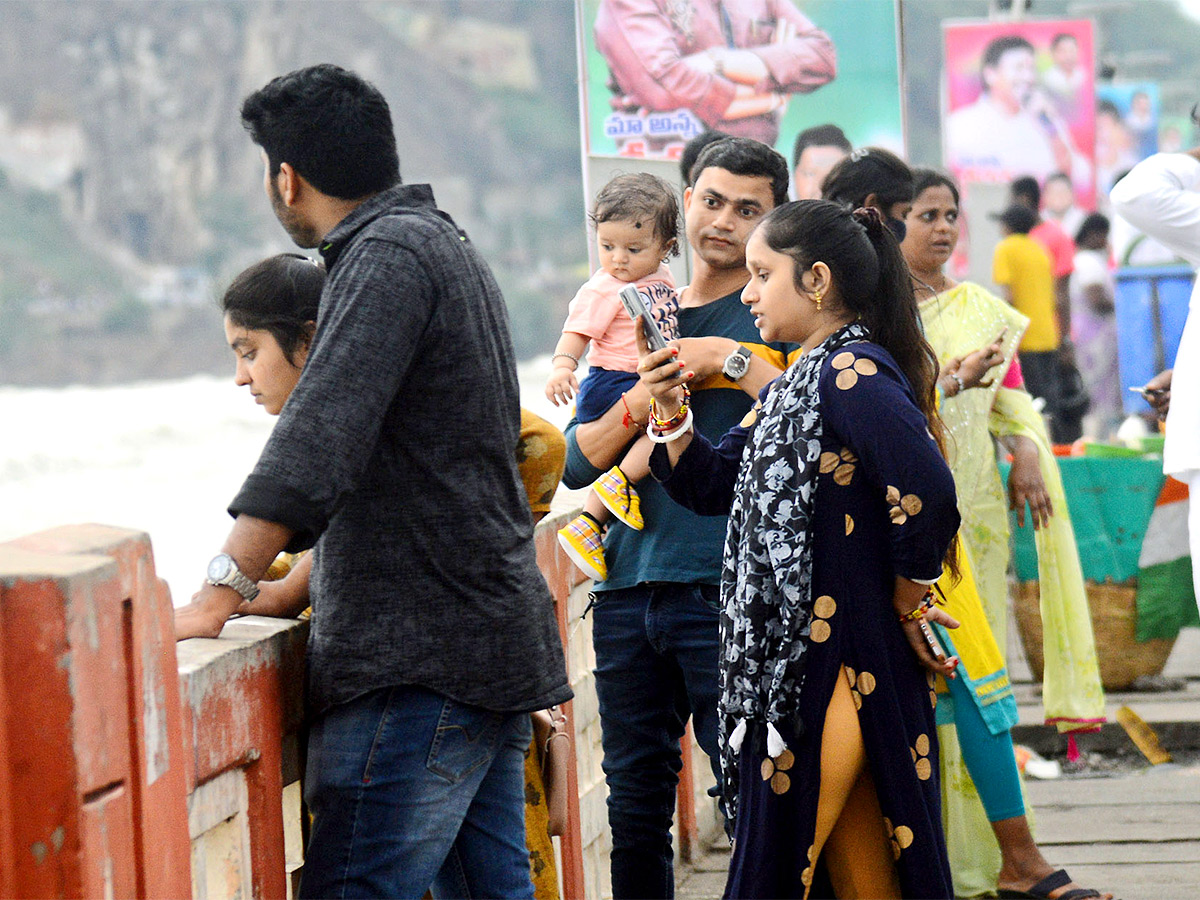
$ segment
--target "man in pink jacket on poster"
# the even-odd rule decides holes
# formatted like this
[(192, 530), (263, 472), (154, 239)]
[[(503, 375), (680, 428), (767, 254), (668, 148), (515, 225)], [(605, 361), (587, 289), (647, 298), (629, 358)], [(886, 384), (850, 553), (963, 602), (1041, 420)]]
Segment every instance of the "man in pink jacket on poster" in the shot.
[(791, 94), (811, 92), (835, 79), (836, 53), (831, 39), (788, 0), (601, 0), (594, 28), (594, 42), (609, 64), (613, 109), (620, 112), (689, 109), (708, 128), (774, 145), (778, 137), (779, 125)]

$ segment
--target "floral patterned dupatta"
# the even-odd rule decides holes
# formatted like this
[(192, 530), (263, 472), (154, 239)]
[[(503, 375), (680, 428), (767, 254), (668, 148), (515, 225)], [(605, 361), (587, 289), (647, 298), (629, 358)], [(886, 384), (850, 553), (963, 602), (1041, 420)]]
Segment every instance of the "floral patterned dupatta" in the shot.
[(765, 399), (744, 450), (729, 517), (721, 585), (722, 692), (720, 706), (721, 763), (727, 811), (731, 819), (736, 815), (737, 760), (748, 721), (766, 722), (770, 755), (777, 756), (785, 746), (774, 723), (795, 717), (804, 676), (804, 652), (812, 615), (812, 537), (810, 532), (823, 428), (818, 389), (821, 369), (828, 355), (847, 345), (869, 339), (869, 331), (857, 322), (842, 328), (798, 360), (778, 378)]

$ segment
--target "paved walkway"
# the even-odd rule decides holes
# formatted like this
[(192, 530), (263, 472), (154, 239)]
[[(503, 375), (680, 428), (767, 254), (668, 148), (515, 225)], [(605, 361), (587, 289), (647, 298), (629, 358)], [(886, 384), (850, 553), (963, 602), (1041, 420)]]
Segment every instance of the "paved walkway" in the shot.
[[(1050, 781), (1025, 781), (1034, 814), (1034, 830), (1045, 855), (1054, 865), (1066, 867), (1078, 883), (1113, 892), (1120, 900), (1200, 900), (1200, 628), (1183, 630), (1163, 674), (1184, 680), (1183, 689), (1161, 693), (1124, 693), (1108, 695), (1109, 724), (1098, 734), (1079, 739), (1083, 753), (1099, 753), (1098, 764), (1120, 756), (1127, 763), (1105, 773), (1098, 765), (1085, 776), (1072, 776)], [(1064, 740), (1042, 725), (1039, 697), (1019, 647), (1008, 648), (1022, 722), (1013, 732), (1016, 739), (1044, 753), (1061, 753)], [(677, 896), (683, 900), (721, 897), (728, 860), (728, 850), (719, 846), (679, 873)], [(1132, 708), (1155, 729), (1164, 747), (1176, 757), (1173, 762), (1152, 767), (1144, 764), (1121, 727), (1115, 723), (1115, 711), (1124, 704)]]

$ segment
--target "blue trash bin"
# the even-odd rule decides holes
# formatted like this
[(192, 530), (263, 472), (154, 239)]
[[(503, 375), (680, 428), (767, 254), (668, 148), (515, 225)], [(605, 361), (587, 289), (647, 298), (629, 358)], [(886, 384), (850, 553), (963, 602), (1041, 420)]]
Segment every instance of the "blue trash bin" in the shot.
[(1142, 396), (1128, 391), (1129, 387), (1140, 386), (1164, 369), (1173, 366), (1187, 314), (1195, 273), (1187, 264), (1157, 267), (1125, 267), (1116, 272), (1115, 302), (1118, 339), (1118, 357), (1121, 387), (1125, 411), (1130, 414), (1151, 412), (1151, 408)]

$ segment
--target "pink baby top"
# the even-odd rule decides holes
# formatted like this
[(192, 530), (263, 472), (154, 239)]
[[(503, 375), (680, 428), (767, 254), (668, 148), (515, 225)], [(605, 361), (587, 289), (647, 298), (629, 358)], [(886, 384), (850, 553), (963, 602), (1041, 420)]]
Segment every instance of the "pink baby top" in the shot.
[[(638, 360), (634, 323), (625, 310), (618, 295), (620, 290), (628, 284), (600, 269), (581, 287), (571, 302), (563, 331), (582, 335), (592, 341), (588, 356), (589, 365), (617, 371), (635, 372)], [(673, 276), (666, 264), (661, 264), (656, 272), (634, 283), (639, 291), (647, 300), (661, 331), (668, 341), (676, 335), (676, 314), (678, 302)]]

